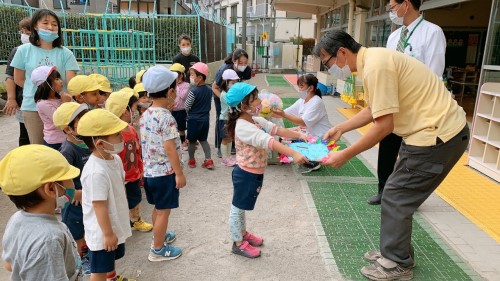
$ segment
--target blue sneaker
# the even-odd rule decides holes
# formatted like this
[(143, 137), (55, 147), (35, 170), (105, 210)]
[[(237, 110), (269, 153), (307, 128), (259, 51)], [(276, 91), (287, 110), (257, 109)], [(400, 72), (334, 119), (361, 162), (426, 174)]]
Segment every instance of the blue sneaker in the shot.
[[(173, 243), (176, 239), (176, 235), (175, 232), (171, 231), (168, 231), (165, 233), (164, 244), (169, 244)], [(155, 247), (154, 246), (154, 235), (153, 237), (153, 241), (151, 243), (151, 248)]]
[(164, 246), (160, 249), (159, 250), (151, 249), (148, 258), (148, 260), (152, 262), (171, 260), (178, 258), (182, 254), (182, 250), (178, 247), (173, 246), (168, 244), (164, 244)]
[(88, 255), (88, 251), (87, 253), (84, 253), (81, 258), (82, 272), (85, 275), (89, 275), (91, 274), (90, 263)]

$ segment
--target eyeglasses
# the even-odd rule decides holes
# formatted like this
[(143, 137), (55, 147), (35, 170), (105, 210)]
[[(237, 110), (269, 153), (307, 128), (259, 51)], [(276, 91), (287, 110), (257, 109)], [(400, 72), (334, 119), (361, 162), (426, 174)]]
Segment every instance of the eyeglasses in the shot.
[(327, 61), (323, 63), (322, 61), (322, 63), (324, 67), (328, 69), (329, 67), (328, 66), (328, 62), (335, 56), (331, 55)]
[[(386, 12), (388, 13), (392, 12), (397, 12), (401, 6), (404, 2), (400, 3), (396, 3), (395, 5), (391, 6), (389, 5), (391, 4), (387, 4), (386, 7)], [(395, 11), (394, 10), (395, 7), (397, 6), (399, 5), (398, 9)]]

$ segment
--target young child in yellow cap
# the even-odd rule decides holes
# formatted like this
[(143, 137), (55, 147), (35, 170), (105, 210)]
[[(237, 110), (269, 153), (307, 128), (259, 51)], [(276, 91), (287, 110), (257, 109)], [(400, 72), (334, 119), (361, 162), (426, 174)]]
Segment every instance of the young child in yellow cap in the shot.
[(182, 167), (181, 144), (175, 120), (168, 109), (175, 102), (176, 92), (175, 93), (177, 73), (173, 72), (162, 66), (157, 65), (152, 67), (144, 74), (143, 81), (144, 86), (153, 100), (152, 106), (145, 111), (141, 118), (140, 126), (144, 165), (145, 190), (148, 203), (154, 205), (152, 216), (154, 224), (153, 229), (153, 242), (149, 251), (148, 259), (153, 262), (171, 260), (179, 257), (182, 252), (180, 248), (170, 244), (176, 239), (175, 232), (167, 231), (171, 209), (179, 208), (179, 189), (186, 185), (186, 180)]
[(8, 220), (2, 242), (4, 266), (11, 274), (11, 280), (76, 280), (80, 275), (80, 261), (74, 241), (67, 227), (54, 216), (59, 197), (71, 197), (74, 191), (72, 179), (79, 175), (79, 170), (69, 164), (59, 152), (46, 146), (33, 144), (17, 148), (8, 153), (0, 162), (0, 187), (19, 210)]
[(140, 208), (140, 204), (142, 200), (142, 195), (140, 185), (141, 178), (143, 177), (143, 164), (139, 137), (135, 129), (131, 124), (134, 120), (134, 114), (137, 110), (138, 99), (134, 94), (125, 92), (113, 92), (106, 102), (105, 109), (109, 111), (121, 119), (129, 124), (121, 133), (124, 143), (124, 149), (118, 154), (122, 161), (125, 172), (125, 187), (127, 198), (129, 211), (130, 225), (133, 230), (144, 232), (148, 232), (153, 229), (153, 225), (144, 221), (141, 216)]
[(86, 103), (89, 109), (94, 109), (98, 107), (100, 100), (99, 90), (101, 87), (95, 80), (90, 77), (86, 75), (76, 75), (68, 84), (68, 92), (72, 95), (74, 100), (80, 104)]
[(83, 219), (85, 230), (85, 239), (89, 250), (89, 256), (91, 275), (91, 280), (95, 281), (114, 280), (126, 281), (131, 279), (116, 275), (115, 266), (115, 260), (122, 258), (125, 253), (125, 240), (131, 236), (124, 182), (125, 176), (121, 160), (117, 154), (123, 150), (124, 146), (121, 131), (127, 127), (127, 123), (121, 120), (110, 112), (104, 109), (95, 109), (88, 112), (78, 121), (78, 133), (92, 153), (84, 167), (81, 178), (83, 193), (82, 199)]
[[(60, 152), (70, 164), (82, 170), (90, 156), (91, 152), (78, 135), (77, 130), (79, 120), (87, 111), (87, 104), (79, 104), (75, 102), (68, 102), (62, 104), (53, 114), (54, 125), (65, 132), (66, 136), (66, 140), (61, 144)], [(62, 211), (62, 222), (67, 225), (73, 237), (77, 244), (77, 248), (82, 260), (82, 270), (85, 276), (90, 274), (90, 266), (88, 258), (88, 249), (84, 237), (84, 233), (83, 216), (81, 203), (82, 199), (82, 186), (80, 176), (76, 176), (73, 180), (75, 188), (75, 195), (72, 202), (65, 207)]]
[(182, 144), (182, 148), (185, 152), (188, 148), (188, 142), (186, 141), (186, 137), (185, 132), (187, 128), (187, 113), (185, 109), (185, 105), (186, 101), (189, 91), (190, 86), (188, 82), (185, 82), (185, 67), (179, 63), (175, 63), (170, 67), (170, 71), (178, 72), (178, 76), (176, 80), (176, 97), (175, 104), (172, 111), (172, 114), (176, 121)]
[(104, 108), (104, 105), (107, 99), (112, 92), (111, 85), (109, 79), (105, 76), (101, 74), (94, 73), (87, 76), (95, 80), (100, 87), (99, 89), (99, 93), (100, 97), (98, 105), (99, 108)]
[(136, 84), (133, 89), (135, 93), (135, 94), (138, 98), (138, 109), (139, 115), (143, 115), (142, 114), (146, 109), (150, 107), (152, 103), (151, 100), (148, 95), (146, 90), (145, 90), (142, 82)]

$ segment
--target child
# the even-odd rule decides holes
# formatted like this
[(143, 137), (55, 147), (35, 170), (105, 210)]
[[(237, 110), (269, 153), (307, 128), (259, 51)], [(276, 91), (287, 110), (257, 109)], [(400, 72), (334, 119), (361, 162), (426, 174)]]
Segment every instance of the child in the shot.
[(305, 134), (288, 130), (277, 126), (261, 117), (257, 117), (262, 107), (256, 87), (242, 82), (232, 85), (226, 96), (226, 103), (232, 107), (227, 124), (227, 130), (230, 136), (235, 139), (237, 151), (236, 156), (237, 165), (232, 172), (233, 186), (234, 190), (229, 219), (230, 235), (233, 241), (232, 252), (249, 258), (255, 258), (260, 256), (260, 249), (254, 247), (263, 245), (263, 239), (246, 231), (245, 210), (253, 210), (258, 196), (262, 188), (264, 173), (268, 158), (266, 149), (271, 149), (288, 156), (292, 156), (295, 163), (300, 164), (308, 161), (303, 155), (275, 141), (272, 135), (276, 135), (284, 137), (306, 139)]
[[(0, 162), (0, 187), (19, 210), (8, 220), (2, 242), (4, 266), (11, 274), (11, 280), (75, 280), (80, 277), (80, 261), (74, 241), (66, 226), (58, 221), (54, 214), (59, 196), (70, 196), (72, 187), (72, 179), (79, 175), (79, 170), (69, 164), (59, 152), (46, 146), (33, 144), (17, 148), (8, 153)], [(26, 176), (27, 172), (34, 176)]]
[[(60, 148), (61, 153), (71, 165), (83, 171), (83, 168), (90, 156), (91, 152), (77, 134), (77, 128), (79, 120), (87, 111), (87, 105), (73, 102), (68, 102), (61, 105), (53, 114), (54, 125), (58, 128), (63, 130), (66, 135), (66, 139), (62, 144)], [(73, 201), (64, 208), (62, 214), (62, 222), (66, 224), (70, 231), (74, 240), (76, 241), (78, 252), (82, 260), (82, 270), (85, 275), (90, 275), (90, 264), (88, 258), (88, 249), (84, 237), (84, 233), (83, 216), (81, 203), (82, 199), (82, 185), (80, 179), (80, 174), (72, 180), (76, 190)]]
[(112, 91), (110, 82), (108, 78), (103, 75), (94, 73), (87, 76), (95, 80), (100, 87), (99, 91), (100, 99), (98, 104), (99, 108), (104, 108), (104, 105), (107, 99), (111, 93)]
[(55, 66), (40, 66), (32, 71), (31, 78), (32, 82), (37, 88), (34, 98), (36, 103), (38, 113), (44, 125), (43, 133), (44, 135), (44, 144), (54, 149), (58, 150), (66, 137), (62, 130), (55, 127), (52, 118), (54, 112), (61, 104), (61, 97), (59, 93), (63, 90), (63, 82), (60, 73), (57, 71)]
[(95, 281), (114, 280), (131, 280), (117, 275), (115, 271), (115, 260), (119, 259), (125, 255), (125, 239), (131, 236), (124, 182), (125, 176), (120, 158), (116, 154), (122, 151), (124, 147), (121, 131), (127, 127), (127, 123), (121, 120), (111, 113), (103, 109), (89, 110), (78, 122), (78, 133), (92, 152), (82, 172), (81, 180), (83, 191), (82, 201), (83, 219), (85, 230), (85, 240), (89, 249), (89, 255), (91, 274), (91, 280)]
[(153, 220), (153, 242), (150, 249), (148, 259), (153, 262), (175, 259), (182, 254), (181, 248), (170, 245), (176, 238), (175, 233), (171, 231), (167, 232), (170, 212), (179, 206), (179, 189), (185, 187), (186, 181), (182, 168), (182, 161), (180, 148), (181, 144), (175, 120), (168, 109), (175, 101), (175, 95), (177, 73), (170, 71), (162, 66), (152, 66), (143, 77), (144, 87), (153, 101), (152, 106), (145, 111), (141, 118), (140, 126), (144, 165), (145, 190), (148, 203), (154, 205), (152, 216)]
[[(132, 230), (137, 230), (143, 232), (148, 232), (152, 230), (153, 225), (144, 221), (141, 217), (140, 208), (140, 204), (142, 197), (140, 186), (140, 182), (143, 175), (143, 163), (139, 138), (136, 131), (132, 125), (128, 125), (121, 133), (124, 143), (125, 149), (120, 152), (119, 155), (122, 161), (125, 172), (125, 188), (127, 197), (129, 212), (130, 223)], [(137, 112), (137, 108), (138, 98), (131, 93), (121, 92), (113, 92), (105, 103), (105, 108), (122, 120), (130, 124), (135, 121), (133, 112)]]
[(98, 107), (100, 100), (99, 90), (101, 87), (96, 81), (88, 76), (84, 75), (77, 75), (73, 78), (72, 78), (68, 84), (68, 91), (73, 97), (76, 102), (80, 104), (84, 103), (88, 105), (88, 109), (94, 109)]
[(183, 150), (187, 150), (188, 144), (187, 144), (185, 135), (187, 114), (185, 108), (185, 103), (189, 90), (190, 85), (184, 80), (185, 74), (185, 67), (179, 63), (175, 63), (170, 67), (170, 71), (178, 72), (178, 76), (176, 80), (177, 85), (176, 88), (176, 97), (175, 104), (173, 109), (172, 114), (175, 119), (177, 123), (177, 128), (179, 132)]
[(178, 39), (178, 46), (180, 50), (180, 53), (176, 55), (173, 59), (173, 64), (178, 63), (184, 66), (185, 70), (184, 77), (185, 81), (189, 83), (189, 75), (190, 77), (189, 69), (196, 63), (201, 61), (196, 55), (192, 54), (192, 42), (190, 37), (186, 34), (181, 34)]
[(227, 115), (229, 107), (226, 102), (226, 96), (227, 92), (231, 87), (234, 84), (239, 81), (239, 77), (235, 71), (231, 69), (228, 69), (223, 72), (222, 76), (221, 91), (220, 101), (221, 105), (221, 113), (219, 117), (217, 130), (218, 134), (218, 139), (221, 139), (221, 145), (220, 145), (222, 157), (222, 164), (229, 167), (235, 166), (236, 164), (235, 160), (231, 156), (231, 147), (232, 139), (228, 136), (227, 132), (224, 128), (228, 119), (228, 115)]
[(133, 89), (136, 97), (138, 97), (138, 111), (139, 115), (143, 115), (142, 114), (145, 110), (151, 106), (151, 101), (147, 93), (144, 88), (142, 81), (141, 83), (136, 84), (134, 88)]
[(189, 167), (194, 168), (196, 167), (196, 162), (194, 156), (197, 140), (201, 144), (206, 158), (202, 164), (202, 168), (213, 169), (214, 167), (213, 161), (211, 157), (210, 147), (207, 140), (209, 129), (209, 116), (211, 107), (212, 91), (205, 83), (208, 73), (208, 66), (203, 63), (199, 62), (190, 67), (190, 83), (192, 87), (186, 100), (185, 108), (188, 115), (188, 128), (187, 138), (189, 142), (188, 150), (189, 158)]

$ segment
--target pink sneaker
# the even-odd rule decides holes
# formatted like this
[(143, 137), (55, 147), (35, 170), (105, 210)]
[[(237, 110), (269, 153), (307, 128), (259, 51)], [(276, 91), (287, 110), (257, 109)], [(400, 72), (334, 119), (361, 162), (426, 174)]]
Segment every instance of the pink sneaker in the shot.
[(261, 253), (260, 249), (252, 247), (249, 243), (248, 241), (243, 241), (243, 243), (238, 247), (234, 242), (232, 248), (232, 253), (244, 256), (245, 257), (251, 258), (255, 258), (259, 257)]
[(222, 163), (223, 165), (228, 167), (232, 167), (236, 165), (236, 163), (232, 158), (228, 157), (224, 159), (223, 158)]
[(246, 241), (251, 245), (255, 247), (256, 246), (261, 246), (263, 243), (263, 238), (256, 236), (248, 232), (247, 233), (244, 237), (243, 235), (243, 241)]

